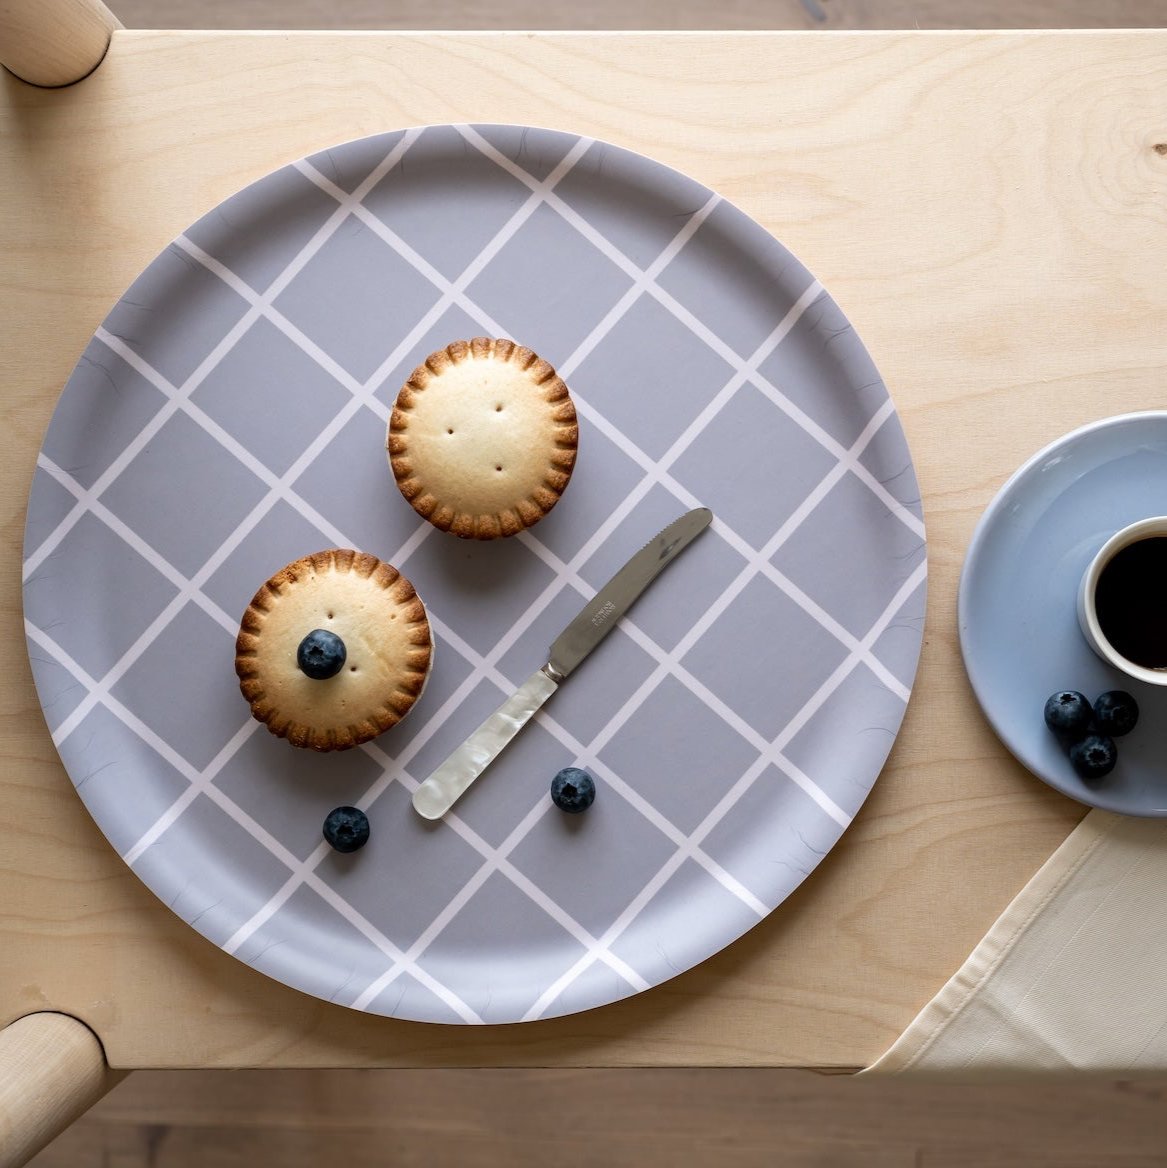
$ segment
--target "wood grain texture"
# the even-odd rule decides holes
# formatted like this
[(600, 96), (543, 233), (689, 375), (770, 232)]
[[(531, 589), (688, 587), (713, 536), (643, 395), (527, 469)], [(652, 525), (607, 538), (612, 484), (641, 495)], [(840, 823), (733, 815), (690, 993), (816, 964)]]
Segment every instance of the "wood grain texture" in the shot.
[(39, 1008), (64, 1008), (95, 1027), (114, 1066), (866, 1065), (892, 1042), (1084, 812), (1021, 771), (981, 718), (960, 666), (954, 615), (957, 576), (973, 525), (998, 486), (1035, 449), (1077, 425), (1111, 413), (1167, 406), (1167, 292), (1160, 251), (1167, 204), (1167, 33), (547, 36), (499, 35), (255, 35), (117, 32), (106, 65), (80, 85), (53, 93), (0, 83), (0, 297), (0, 382), (7, 406), (8, 455), (0, 466), (0, 528), (10, 568), (0, 577), (0, 617), (12, 643), (21, 644), (19, 552), (27, 485), (54, 399), (87, 339), (121, 291), (172, 236), (235, 189), (279, 165), (339, 141), (401, 125), (468, 120), (532, 123), (587, 133), (654, 156), (722, 192), (776, 233), (831, 290), (870, 347), (902, 415), (924, 493), (932, 574), (921, 672), (901, 737), (866, 808), (810, 881), (764, 922), (716, 958), (653, 991), (584, 1015), (501, 1029), (441, 1028), (364, 1017), (271, 983), (195, 935), (135, 880), (85, 817), (44, 731), (26, 662), (14, 660), (0, 696), (0, 931), (7, 945), (0, 973), (1, 1019)]
[(38, 1013), (25, 1016), (0, 1029), (0, 1168), (19, 1168), (84, 1112), (123, 1076), (107, 1068), (101, 1045), (93, 1033), (77, 1020), (58, 1013)]
[(204, 0), (194, 4), (154, 0), (116, 0), (115, 6), (124, 23), (133, 28), (298, 29), (522, 29), (883, 30), (906, 29), (1131, 28), (1152, 28), (1167, 24), (1167, 0), (719, 0), (652, 0), (632, 5), (623, 0), (564, 0), (550, 5), (543, 0), (327, 0)]
[(138, 1072), (33, 1162), (33, 1168), (248, 1168), (257, 1163), (302, 1168), (344, 1164), (345, 1168), (459, 1166), (463, 1168), (593, 1168), (626, 1165), (642, 1168), (986, 1168), (1161, 1168), (1167, 1086), (1160, 1080), (1125, 1083), (1081, 1080), (1026, 1085), (856, 1079), (789, 1071), (723, 1070), (612, 1071)]
[(113, 29), (120, 26), (118, 20), (100, 0), (0, 0), (0, 64), (30, 83), (43, 86), (63, 86), (76, 82), (96, 68), (106, 53)]

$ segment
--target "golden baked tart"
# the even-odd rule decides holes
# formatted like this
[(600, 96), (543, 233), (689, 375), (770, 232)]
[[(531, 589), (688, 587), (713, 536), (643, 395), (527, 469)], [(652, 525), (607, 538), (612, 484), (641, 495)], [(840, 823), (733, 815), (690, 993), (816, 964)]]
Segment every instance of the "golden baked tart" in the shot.
[(401, 493), (419, 514), (440, 529), (465, 538), (490, 539), (513, 535), (539, 521), (553, 508), (569, 482), (576, 459), (579, 433), (576, 412), (566, 385), (547, 361), (512, 341), (481, 337), (455, 342), (427, 357), (399, 391), (388, 427), (387, 446), (390, 465)]
[(348, 549), (330, 549), (303, 557), (282, 568), (259, 589), (244, 614), (237, 639), (235, 665), (242, 692), (256, 718), (293, 745), (323, 751), (347, 749), (365, 742), (393, 726), (410, 711), (423, 691), (432, 662), (433, 642), (425, 608), (410, 582), (397, 569), (374, 556)]

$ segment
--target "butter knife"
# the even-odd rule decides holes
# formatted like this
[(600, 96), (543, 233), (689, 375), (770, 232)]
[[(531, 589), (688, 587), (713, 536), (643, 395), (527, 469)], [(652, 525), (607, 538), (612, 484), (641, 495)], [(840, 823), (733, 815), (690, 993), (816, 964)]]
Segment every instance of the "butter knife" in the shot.
[(665, 528), (621, 567), (552, 643), (548, 662), (535, 672), (501, 706), (418, 787), (413, 796), (413, 807), (422, 817), (435, 820), (446, 813), (581, 662), (602, 641), (656, 576), (710, 524), (713, 513), (704, 507), (686, 513)]

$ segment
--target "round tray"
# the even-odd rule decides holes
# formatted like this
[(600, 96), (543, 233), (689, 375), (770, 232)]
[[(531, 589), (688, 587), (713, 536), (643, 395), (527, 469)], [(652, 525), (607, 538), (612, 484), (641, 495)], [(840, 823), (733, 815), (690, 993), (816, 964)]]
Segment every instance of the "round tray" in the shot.
[[(625, 150), (561, 132), (508, 126), (430, 126), (351, 142), (280, 169), (217, 206), (158, 256), (110, 312), (66, 385), (45, 439), (28, 505), (24, 594), (30, 655), (45, 716), (68, 772), (101, 830), (151, 890), (208, 939), (264, 973), (321, 998), (384, 1015), (437, 1022), (513, 1022), (588, 1009), (658, 984), (720, 950), (782, 902), (836, 842), (874, 783), (898, 730), (917, 664), (924, 615), (925, 547), (918, 488), (902, 431), (878, 372), (839, 309), (802, 266), (759, 225), (688, 177)], [(285, 562), (331, 545), (368, 550), (404, 570), (427, 602), (437, 641), (436, 665), (424, 698), (402, 724), (363, 748), (323, 757), (287, 746), (249, 718), (232, 670), (236, 624), (257, 586)], [(398, 387), (427, 354), (457, 338), (509, 335), (553, 362), (570, 386), (581, 418), (580, 462), (562, 502), (531, 532), (492, 544), (465, 543), (429, 528), (397, 494), (384, 454), (385, 423)], [(443, 822), (428, 824), (410, 810), (410, 791), (545, 657), (551, 639), (609, 574), (668, 520), (697, 504), (713, 508), (715, 524), (665, 575)], [(330, 852), (319, 833), (327, 811), (349, 802), (369, 810), (372, 842), (352, 856)], [(548, 800), (550, 777), (568, 763), (590, 767), (600, 792), (586, 816), (564, 817)]]

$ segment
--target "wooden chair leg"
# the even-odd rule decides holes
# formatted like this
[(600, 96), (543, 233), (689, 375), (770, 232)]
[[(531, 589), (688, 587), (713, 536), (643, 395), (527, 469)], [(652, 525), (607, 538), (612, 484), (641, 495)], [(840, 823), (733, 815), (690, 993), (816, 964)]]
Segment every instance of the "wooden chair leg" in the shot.
[(101, 0), (0, 0), (0, 63), (22, 80), (38, 86), (57, 87), (71, 84), (84, 78), (100, 64), (108, 48), (113, 30), (122, 26)]
[(19, 1168), (71, 1124), (128, 1073), (109, 1069), (99, 1040), (84, 1024), (65, 1014), (45, 1012), (28, 1015), (0, 1030), (0, 1168)]

